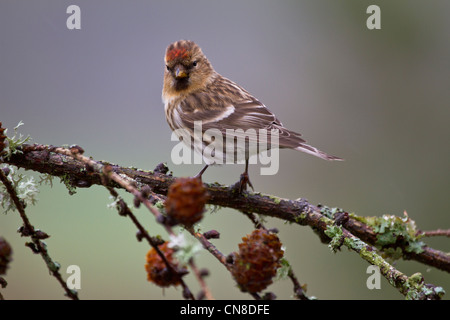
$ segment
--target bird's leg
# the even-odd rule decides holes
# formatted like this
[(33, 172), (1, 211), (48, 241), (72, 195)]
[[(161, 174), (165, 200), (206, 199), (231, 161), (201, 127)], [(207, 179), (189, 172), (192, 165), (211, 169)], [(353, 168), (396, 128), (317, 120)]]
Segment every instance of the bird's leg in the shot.
[(202, 180), (202, 176), (203, 174), (209, 166), (210, 165), (205, 165), (205, 167), (196, 175), (193, 177), (201, 180)]
[(254, 188), (249, 178), (248, 172), (248, 168), (249, 160), (247, 159), (246, 158), (245, 169), (244, 173), (241, 174), (239, 182), (236, 183), (234, 187), (237, 187), (240, 194), (245, 190), (247, 190), (247, 185), (251, 187), (254, 192)]

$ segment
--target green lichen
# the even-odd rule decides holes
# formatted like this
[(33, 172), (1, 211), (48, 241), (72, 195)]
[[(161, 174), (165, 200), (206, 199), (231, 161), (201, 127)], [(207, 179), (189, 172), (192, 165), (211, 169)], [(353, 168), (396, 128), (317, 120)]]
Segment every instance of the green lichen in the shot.
[(410, 252), (419, 253), (423, 252), (423, 247), (425, 244), (419, 240), (420, 236), (417, 236), (417, 229), (414, 221), (405, 214), (403, 218), (392, 215), (383, 215), (379, 220), (379, 224), (374, 226), (373, 229), (377, 234), (377, 242), (376, 244), (382, 247), (394, 244), (398, 244), (404, 248), (406, 252)]
[(358, 238), (345, 238), (344, 243), (347, 247), (361, 253), (362, 250), (365, 250), (366, 246), (366, 245), (363, 241)]
[(434, 293), (438, 295), (441, 299), (445, 294), (445, 290), (442, 287), (438, 286), (434, 288)]
[(74, 195), (76, 192), (76, 188), (77, 187), (73, 186), (72, 181), (69, 174), (65, 174), (61, 176), (60, 177), (61, 182), (65, 185), (69, 193), (69, 195)]
[(214, 214), (218, 212), (219, 210), (223, 208), (223, 207), (220, 206), (215, 204), (206, 204), (205, 206), (206, 210), (210, 212), (210, 214)]
[(306, 218), (307, 217), (307, 213), (305, 212), (303, 212), (301, 213), (294, 218), (295, 223), (301, 224)]
[(319, 221), (327, 225), (331, 225), (329, 226), (333, 225), (333, 221), (330, 218), (323, 216), (319, 218)]
[(47, 262), (47, 265), (49, 269), (52, 273), (55, 273), (59, 271), (61, 267), (61, 266), (58, 262), (54, 261), (51, 261), (51, 260)]
[(328, 225), (327, 229), (323, 232), (332, 240), (329, 243), (328, 247), (334, 252), (335, 252), (340, 248), (343, 243), (343, 231), (341, 226), (332, 225)]
[(153, 205), (161, 212), (165, 212), (165, 208), (164, 201), (160, 200), (158, 201)]
[[(26, 136), (26, 137), (19, 133), (18, 132), (19, 127), (20, 127), (25, 124), (21, 121), (20, 120), (18, 124), (14, 129), (14, 135), (11, 137), (6, 136), (6, 146), (3, 151), (6, 151), (4, 156), (7, 160), (8, 159), (13, 155), (18, 153), (22, 153), (22, 151), (18, 149), (25, 143), (32, 139), (31, 138), (30, 136)], [(7, 133), (8, 129), (5, 129), (4, 134), (7, 135)]]
[(394, 261), (402, 258), (403, 256), (403, 250), (399, 247), (395, 247), (397, 248), (389, 247), (391, 248), (386, 248), (383, 250), (383, 254), (385, 258), (386, 258), (390, 261)]
[(404, 217), (400, 217), (393, 215), (384, 215), (380, 217), (361, 217), (351, 214), (351, 217), (356, 220), (360, 221), (371, 227), (373, 231), (377, 234), (376, 242), (375, 245), (379, 248), (383, 249), (385, 256), (394, 259), (401, 257), (401, 252), (398, 251), (399, 248), (407, 252), (419, 253), (423, 252), (424, 242), (420, 241), (421, 236), (419, 235), (414, 221), (405, 213)]
[(335, 207), (330, 208), (330, 207), (319, 204), (318, 206), (320, 209), (321, 214), (331, 219), (334, 219), (336, 213), (341, 213), (345, 212), (343, 209)]
[(281, 201), (281, 198), (274, 196), (270, 195), (266, 196), (273, 201), (276, 205), (279, 205)]
[(107, 208), (112, 209), (120, 209), (119, 206), (119, 202), (123, 199), (120, 196), (116, 197), (115, 197), (111, 195), (110, 194), (109, 199), (113, 201), (107, 204)]
[(446, 291), (441, 287), (426, 284), (423, 277), (421, 273), (415, 273), (408, 278), (405, 284), (405, 287), (407, 291), (405, 297), (408, 300), (418, 300), (442, 298)]
[(282, 258), (279, 260), (280, 266), (276, 272), (276, 280), (283, 280), (287, 278), (291, 270), (291, 266), (288, 261), (284, 258)]
[[(373, 250), (372, 250), (370, 246), (362, 246), (359, 252), (360, 257), (370, 263), (371, 265), (378, 266), (383, 274), (387, 273), (390, 266), (384, 259)], [(392, 278), (391, 277), (387, 277), (387, 278), (392, 286), (396, 286)]]
[(187, 265), (190, 260), (200, 253), (203, 249), (202, 245), (196, 241), (192, 241), (189, 237), (188, 240), (182, 232), (177, 235), (170, 235), (170, 241), (168, 246), (175, 249), (175, 255), (178, 261), (182, 266)]
[[(37, 201), (37, 195), (39, 192), (38, 188), (38, 184), (33, 177), (28, 177), (20, 173), (12, 166), (7, 165), (3, 165), (0, 170), (4, 170), (8, 172), (7, 177), (15, 191), (18, 197), (22, 202), (25, 206), (28, 204), (36, 205)], [(0, 183), (0, 204), (4, 210), (4, 213), (8, 213), (10, 211), (16, 211), (16, 206), (11, 198), (9, 193), (4, 185)]]
[(38, 180), (39, 185), (50, 185), (50, 187), (53, 187), (53, 178), (55, 177), (49, 174), (41, 174), (39, 177), (39, 182)]

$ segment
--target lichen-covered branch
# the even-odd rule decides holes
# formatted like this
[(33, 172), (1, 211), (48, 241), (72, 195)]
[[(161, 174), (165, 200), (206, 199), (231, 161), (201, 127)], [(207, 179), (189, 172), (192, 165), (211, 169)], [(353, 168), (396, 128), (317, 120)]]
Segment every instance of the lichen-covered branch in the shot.
[(371, 264), (379, 268), (380, 273), (388, 280), (390, 284), (399, 290), (407, 299), (416, 300), (439, 300), (445, 293), (442, 287), (437, 286), (425, 283), (423, 276), (419, 273), (416, 273), (409, 277), (399, 271), (395, 268), (379, 255), (376, 249), (362, 241), (340, 226), (338, 226), (329, 221), (329, 225), (325, 232), (331, 239), (330, 246), (334, 252), (343, 245), (356, 252), (365, 260)]
[(41, 255), (47, 266), (51, 275), (55, 277), (66, 293), (68, 297), (74, 300), (78, 300), (78, 295), (76, 291), (69, 288), (67, 284), (63, 279), (59, 271), (60, 265), (51, 258), (48, 252), (46, 244), (41, 240), (50, 237), (44, 232), (34, 228), (27, 216), (22, 202), (17, 195), (16, 191), (2, 169), (0, 171), (0, 180), (6, 188), (7, 191), (18, 211), (23, 222), (23, 226), (19, 230), (22, 236), (27, 236), (31, 237), (32, 242), (25, 244), (31, 248), (33, 252)]
[[(279, 218), (285, 221), (310, 226), (326, 239), (329, 239), (324, 233), (327, 226), (321, 219), (324, 215), (331, 216), (344, 210), (335, 210), (312, 205), (303, 199), (291, 200), (258, 193), (245, 192), (241, 195), (237, 194), (235, 190), (225, 185), (205, 183), (210, 196), (207, 203), (214, 205), (232, 208), (242, 211), (257, 213), (263, 215)], [(33, 145), (22, 145), (19, 152), (14, 154), (3, 162), (22, 168), (61, 177), (67, 182), (76, 187), (88, 187), (94, 184), (103, 185), (101, 175), (86, 168), (83, 162), (66, 155), (52, 152), (55, 147), (35, 144)], [(414, 250), (403, 250), (407, 244), (403, 241), (398, 242), (392, 235), (390, 244), (379, 240), (382, 223), (375, 219), (359, 218), (355, 215), (350, 215), (343, 223), (344, 228), (363, 241), (374, 246), (387, 247), (394, 250), (398, 247), (402, 252), (402, 258), (414, 260), (450, 273), (450, 256), (439, 250), (434, 249), (415, 241), (420, 246)], [(166, 174), (167, 170), (147, 171), (131, 168), (122, 167), (118, 165), (109, 164), (111, 171), (142, 185), (148, 185), (153, 192), (157, 194), (166, 195), (170, 186), (176, 178)], [(116, 182), (109, 181), (111, 187), (120, 187)], [(107, 162), (97, 161), (101, 164), (108, 164)], [(383, 228), (386, 233), (390, 228)], [(385, 233), (383, 238), (389, 240)]]
[[(308, 226), (315, 230), (323, 242), (330, 243), (330, 247), (337, 248), (344, 244), (370, 263), (379, 266), (382, 274), (402, 293), (413, 298), (438, 297), (441, 291), (429, 289), (437, 287), (424, 284), (418, 275), (407, 277), (394, 268), (381, 257), (379, 253), (394, 258), (412, 259), (445, 271), (450, 272), (450, 257), (441, 251), (428, 247), (420, 240), (423, 235), (416, 228), (413, 221), (407, 217), (384, 216), (367, 218), (349, 214), (341, 209), (310, 205), (305, 199), (290, 200), (258, 193), (244, 192), (240, 194), (233, 188), (215, 183), (205, 185), (209, 194), (208, 203), (215, 205), (232, 208), (248, 213), (255, 213), (278, 218), (288, 222)], [(73, 156), (73, 151), (64, 152), (61, 148), (36, 144), (32, 145), (24, 144), (16, 149), (20, 151), (13, 154), (3, 162), (19, 167), (64, 178), (65, 183), (75, 187), (89, 187), (94, 184), (105, 184), (102, 175), (90, 168), (96, 164), (103, 166), (107, 164), (109, 172), (132, 182), (139, 188), (147, 185), (154, 194), (166, 195), (175, 178), (168, 174), (163, 165), (154, 171), (146, 171), (133, 168), (126, 168), (112, 164), (94, 161), (90, 166)], [(106, 183), (110, 187), (125, 188), (112, 179)]]

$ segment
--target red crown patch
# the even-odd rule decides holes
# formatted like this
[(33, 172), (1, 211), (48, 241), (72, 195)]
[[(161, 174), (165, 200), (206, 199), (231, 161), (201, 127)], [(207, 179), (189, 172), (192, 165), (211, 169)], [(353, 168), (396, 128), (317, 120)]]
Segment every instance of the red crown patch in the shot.
[(166, 60), (169, 61), (179, 58), (184, 59), (188, 58), (189, 54), (187, 49), (183, 47), (179, 48), (174, 48), (168, 51), (166, 55)]

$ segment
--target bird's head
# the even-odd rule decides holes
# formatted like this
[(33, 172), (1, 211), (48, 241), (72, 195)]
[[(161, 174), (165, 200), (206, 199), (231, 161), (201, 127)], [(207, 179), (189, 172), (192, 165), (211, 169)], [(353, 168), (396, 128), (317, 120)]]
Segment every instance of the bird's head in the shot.
[(179, 94), (183, 92), (188, 93), (203, 87), (211, 78), (214, 73), (214, 71), (211, 65), (199, 46), (192, 41), (180, 40), (169, 45), (166, 50), (165, 59), (164, 88), (163, 93), (167, 95)]

